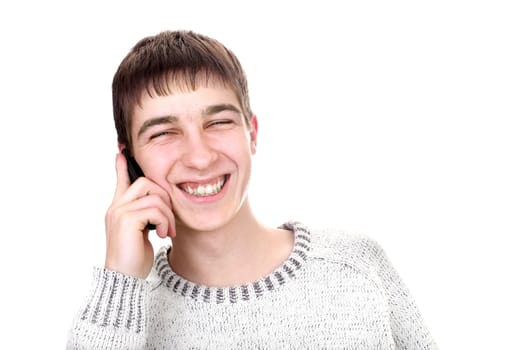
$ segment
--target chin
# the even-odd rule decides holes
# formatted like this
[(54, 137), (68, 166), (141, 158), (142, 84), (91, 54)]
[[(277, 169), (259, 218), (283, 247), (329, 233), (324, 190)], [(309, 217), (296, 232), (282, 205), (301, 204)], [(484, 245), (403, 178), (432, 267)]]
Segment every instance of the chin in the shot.
[(176, 218), (177, 226), (184, 230), (207, 232), (211, 231), (215, 231), (227, 225), (230, 220), (225, 220), (226, 216), (222, 215), (215, 218), (211, 215), (202, 215), (197, 216), (193, 215), (189, 218), (181, 217), (177, 216)]

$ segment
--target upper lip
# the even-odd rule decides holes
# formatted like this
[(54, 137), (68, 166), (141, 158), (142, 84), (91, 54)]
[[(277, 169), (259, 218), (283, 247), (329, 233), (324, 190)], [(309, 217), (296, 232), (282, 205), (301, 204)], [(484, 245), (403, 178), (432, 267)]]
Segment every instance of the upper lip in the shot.
[(216, 182), (218, 178), (225, 177), (226, 175), (226, 180), (229, 176), (230, 175), (227, 173), (223, 173), (218, 175), (212, 176), (208, 176), (205, 178), (190, 178), (183, 180), (177, 181), (177, 186), (184, 185), (182, 184), (189, 183), (201, 185), (208, 184)]

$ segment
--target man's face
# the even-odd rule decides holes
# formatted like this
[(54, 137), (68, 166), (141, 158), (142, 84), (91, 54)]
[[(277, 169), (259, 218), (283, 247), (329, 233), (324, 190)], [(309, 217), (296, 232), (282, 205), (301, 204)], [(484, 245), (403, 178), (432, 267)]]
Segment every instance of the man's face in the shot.
[(145, 93), (142, 99), (142, 106), (135, 109), (131, 126), (134, 156), (147, 177), (161, 186), (169, 193), (178, 224), (195, 230), (206, 231), (220, 228), (234, 218), (245, 203), (246, 193), (251, 171), (251, 157), (256, 150), (257, 121), (253, 118), (253, 126), (250, 131), (243, 117), (239, 103), (233, 91), (218, 85), (210, 85), (191, 91), (173, 89), (172, 95), (151, 97)]

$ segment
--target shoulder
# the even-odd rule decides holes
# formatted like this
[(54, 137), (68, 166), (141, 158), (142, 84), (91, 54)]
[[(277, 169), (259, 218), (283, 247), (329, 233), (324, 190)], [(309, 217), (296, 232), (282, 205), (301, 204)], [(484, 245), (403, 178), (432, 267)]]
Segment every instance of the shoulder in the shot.
[(367, 274), (379, 268), (385, 258), (385, 254), (380, 244), (374, 239), (367, 235), (353, 232), (344, 229), (310, 228), (311, 242), (311, 248), (310, 257), (313, 259), (323, 260), (329, 263), (344, 265), (350, 267)]

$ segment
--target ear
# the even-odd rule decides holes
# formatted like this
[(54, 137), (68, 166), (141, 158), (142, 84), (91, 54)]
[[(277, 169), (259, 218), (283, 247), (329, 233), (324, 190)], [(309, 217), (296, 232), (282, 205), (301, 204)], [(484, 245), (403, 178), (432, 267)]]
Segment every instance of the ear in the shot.
[(120, 154), (125, 147), (124, 144), (120, 143), (118, 143), (118, 149)]
[(256, 115), (253, 115), (251, 119), (250, 139), (250, 146), (252, 155), (256, 153), (257, 140), (258, 132), (258, 121)]

